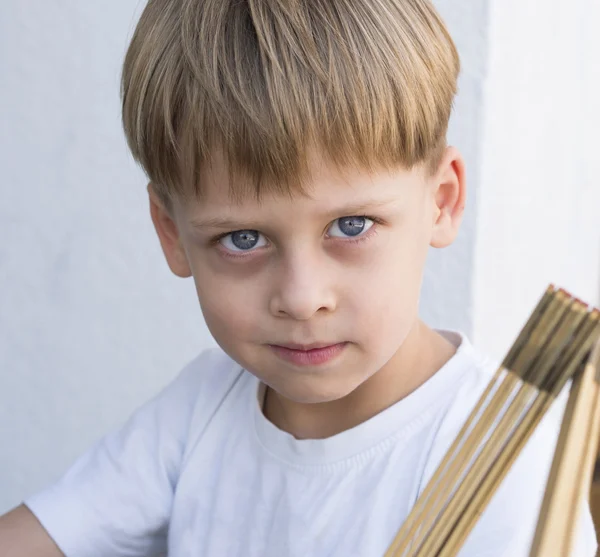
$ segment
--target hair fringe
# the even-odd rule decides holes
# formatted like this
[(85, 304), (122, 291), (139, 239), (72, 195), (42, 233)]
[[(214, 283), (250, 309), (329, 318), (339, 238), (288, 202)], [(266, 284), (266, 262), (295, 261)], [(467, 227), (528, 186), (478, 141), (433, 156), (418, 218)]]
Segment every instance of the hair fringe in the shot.
[[(434, 168), (443, 151), (460, 65), (455, 45), (434, 7), (426, 0), (287, 0), (149, 0), (138, 23), (124, 61), (121, 84), (123, 124), (129, 148), (166, 204), (175, 195), (203, 195), (199, 171), (217, 149), (221, 149), (228, 164), (231, 194), (238, 196), (250, 193), (302, 191), (310, 172), (308, 153), (313, 146), (339, 166), (355, 165), (365, 169), (408, 167), (427, 161)], [(233, 180), (242, 175), (246, 180)]]

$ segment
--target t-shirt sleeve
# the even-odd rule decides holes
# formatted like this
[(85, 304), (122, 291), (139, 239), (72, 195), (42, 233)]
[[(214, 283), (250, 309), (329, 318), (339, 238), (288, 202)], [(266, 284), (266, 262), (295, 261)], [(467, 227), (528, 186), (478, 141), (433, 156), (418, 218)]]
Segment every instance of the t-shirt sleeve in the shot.
[(192, 413), (199, 388), (198, 383), (202, 365), (201, 356), (183, 370), (160, 394), (137, 410), (121, 428), (107, 435), (76, 461), (58, 482), (25, 501), (25, 505), (31, 510), (67, 557), (149, 557), (166, 553), (166, 536), (173, 497)]

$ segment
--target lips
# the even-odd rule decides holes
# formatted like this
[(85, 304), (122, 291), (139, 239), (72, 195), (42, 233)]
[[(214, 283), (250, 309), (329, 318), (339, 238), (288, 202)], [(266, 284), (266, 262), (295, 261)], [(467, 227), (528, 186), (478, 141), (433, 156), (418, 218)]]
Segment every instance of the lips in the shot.
[(347, 342), (333, 344), (329, 343), (321, 343), (301, 344), (289, 343), (277, 345), (268, 345), (279, 358), (298, 366), (318, 366), (330, 362), (342, 353), (348, 344)]
[(308, 351), (312, 350), (325, 348), (327, 347), (334, 346), (340, 343), (328, 342), (323, 343), (299, 344), (291, 343), (279, 344), (273, 345), (292, 350), (304, 351)]

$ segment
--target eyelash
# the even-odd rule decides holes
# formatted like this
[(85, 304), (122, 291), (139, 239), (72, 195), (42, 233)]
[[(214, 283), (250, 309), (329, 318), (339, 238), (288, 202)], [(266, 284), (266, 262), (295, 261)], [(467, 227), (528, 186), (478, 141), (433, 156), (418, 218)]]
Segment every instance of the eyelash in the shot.
[[(373, 221), (374, 224), (366, 233), (354, 238), (351, 237), (341, 240), (345, 243), (358, 244), (367, 240), (373, 235), (377, 234), (377, 227), (374, 225), (381, 225), (384, 221), (376, 217), (367, 215), (346, 215), (340, 218), (350, 217), (363, 218)], [(223, 251), (224, 256), (234, 259), (243, 259), (248, 257), (254, 252), (242, 252), (236, 253)], [(222, 238), (224, 238), (233, 233), (239, 230), (233, 230), (216, 236), (210, 239), (210, 244), (213, 246), (217, 246)], [(333, 222), (340, 219), (335, 219)]]

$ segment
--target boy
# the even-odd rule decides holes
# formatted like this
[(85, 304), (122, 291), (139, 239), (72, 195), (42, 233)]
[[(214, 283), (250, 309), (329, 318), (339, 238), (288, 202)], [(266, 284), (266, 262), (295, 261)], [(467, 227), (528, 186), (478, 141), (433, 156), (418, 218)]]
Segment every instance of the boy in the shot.
[[(456, 49), (433, 7), (425, 0), (149, 0), (126, 56), (123, 75), (123, 119), (131, 151), (150, 177), (149, 194), (152, 218), (170, 269), (178, 276), (194, 278), (203, 315), (220, 349), (203, 352), (166, 389), (80, 459), (61, 480), (0, 520), (0, 555), (36, 557), (149, 556), (191, 557), (382, 556), (496, 367), (457, 333), (434, 331), (418, 319), (419, 292), (428, 248), (449, 246), (457, 234), (466, 198), (464, 168), (460, 154), (444, 142), (459, 66)], [(560, 422), (560, 407), (543, 422), (467, 541), (462, 556), (527, 556)], [(575, 555), (591, 557), (597, 549), (587, 506), (583, 511)]]

